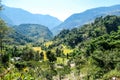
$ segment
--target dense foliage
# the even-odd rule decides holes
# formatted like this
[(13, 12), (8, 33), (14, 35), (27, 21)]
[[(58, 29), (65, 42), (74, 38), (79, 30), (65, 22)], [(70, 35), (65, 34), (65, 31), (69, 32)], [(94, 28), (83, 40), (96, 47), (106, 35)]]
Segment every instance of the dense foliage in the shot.
[[(38, 38), (36, 38), (37, 34), (38, 34), (44, 35), (43, 31), (42, 34), (36, 30), (40, 30), (37, 28), (33, 28), (34, 25), (21, 25), (25, 27), (20, 28), (20, 26), (16, 26), (14, 30), (20, 31), (18, 30), (22, 31), (21, 33), (25, 34), (24, 38), (23, 39), (23, 35), (19, 33), (13, 33), (18, 35), (19, 36), (14, 36), (10, 34), (8, 35), (14, 40), (16, 40), (17, 44), (13, 42), (13, 44), (10, 44), (10, 42), (0, 42), (1, 43), (5, 45), (0, 46), (1, 50), (0, 55), (0, 80), (55, 80), (59, 79), (60, 80), (64, 79), (81, 80), (107, 80), (112, 79), (112, 77), (120, 78), (120, 48), (120, 17), (118, 16), (108, 16), (104, 17), (100, 17), (96, 19), (93, 23), (87, 24), (80, 28), (75, 28), (71, 30), (64, 30), (54, 37), (54, 39), (48, 42), (46, 42), (37, 47), (33, 47), (33, 45), (31, 44), (27, 44), (27, 45), (23, 43), (21, 46), (19, 43), (25, 42), (21, 40), (25, 40), (26, 42), (24, 43), (33, 43), (33, 41), (32, 41), (34, 38), (34, 41), (38, 41)], [(0, 32), (4, 31), (3, 27), (4, 29), (5, 27), (5, 32), (8, 31), (6, 24), (1, 19), (0, 24)], [(0, 39), (5, 39), (7, 38), (2, 35), (4, 34), (6, 37), (6, 33), (0, 33), (1, 37)], [(33, 33), (34, 35), (31, 34), (31, 30)], [(20, 38), (22, 38), (19, 42), (19, 37)], [(49, 35), (47, 38), (51, 37)], [(26, 37), (31, 36), (30, 38)]]
[(84, 27), (79, 28), (75, 28), (70, 31), (68, 30), (64, 30), (60, 32), (61, 33), (57, 35), (54, 40), (56, 43), (62, 43), (69, 46), (73, 47), (77, 46), (80, 42), (84, 42), (84, 41), (88, 40), (101, 36), (105, 34), (110, 34), (111, 31), (116, 31), (118, 30), (118, 26), (120, 25), (119, 21), (120, 23), (120, 18), (116, 16), (107, 16), (105, 17), (100, 17), (95, 20), (94, 23), (89, 24), (82, 26)]
[[(61, 46), (61, 44), (67, 45), (68, 47), (72, 49), (74, 48), (74, 51), (70, 54), (68, 55), (70, 59), (69, 60), (76, 63), (76, 68), (79, 73), (80, 74), (85, 76), (81, 78), (84, 79), (88, 79), (86, 80), (92, 79), (90, 80), (101, 79), (109, 79), (113, 77), (114, 76), (120, 77), (118, 68), (120, 67), (119, 65), (120, 59), (119, 60), (120, 50), (120, 17), (116, 16), (108, 16), (104, 17), (100, 17), (96, 19), (93, 23), (85, 25), (81, 28), (75, 28), (71, 30), (64, 30), (53, 39), (54, 43), (48, 47), (51, 49)], [(111, 71), (115, 72), (112, 75)], [(86, 67), (90, 66), (89, 67), (89, 68)], [(79, 71), (80, 69), (80, 72)]]
[(22, 24), (18, 26), (17, 26), (12, 27), (18, 32), (21, 33), (21, 34), (33, 39), (37, 42), (39, 41), (40, 42), (41, 41), (42, 42), (46, 40), (52, 39), (53, 36), (50, 30), (46, 27), (42, 25), (34, 24)]

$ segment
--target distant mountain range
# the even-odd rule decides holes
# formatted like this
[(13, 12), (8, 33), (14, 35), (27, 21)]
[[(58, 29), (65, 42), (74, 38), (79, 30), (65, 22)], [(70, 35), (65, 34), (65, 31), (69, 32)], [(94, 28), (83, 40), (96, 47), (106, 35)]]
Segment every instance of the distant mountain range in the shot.
[(93, 22), (95, 18), (102, 16), (111, 15), (120, 15), (120, 5), (114, 5), (116, 6), (106, 7), (102, 7), (90, 9), (85, 11), (81, 13), (74, 14), (67, 18), (64, 22), (52, 29), (52, 31), (54, 35), (58, 34), (61, 30), (66, 29), (71, 29), (76, 27), (81, 26), (88, 23)]
[(120, 15), (120, 5), (116, 5), (114, 6), (106, 7), (102, 7), (90, 9), (85, 11), (81, 13), (77, 13), (72, 15), (69, 17), (63, 22), (62, 22), (56, 18), (49, 15), (33, 14), (29, 12), (19, 8), (13, 8), (5, 6), (2, 7), (4, 8), (0, 13), (0, 17), (6, 21), (6, 23), (10, 24), (8, 25), (13, 25), (28, 24), (38, 24), (43, 25), (47, 27), (51, 30), (54, 35), (58, 34), (61, 30), (66, 29), (70, 29), (81, 26), (85, 24), (93, 22), (95, 18), (102, 16), (111, 15)]
[(60, 20), (52, 16), (48, 15), (37, 14), (33, 14), (25, 10), (19, 8), (15, 8), (4, 6), (3, 5), (3, 9), (0, 13), (0, 17), (4, 20), (10, 25), (14, 25), (27, 24), (40, 24), (46, 26), (50, 29), (51, 29), (56, 26), (60, 24), (62, 22)]

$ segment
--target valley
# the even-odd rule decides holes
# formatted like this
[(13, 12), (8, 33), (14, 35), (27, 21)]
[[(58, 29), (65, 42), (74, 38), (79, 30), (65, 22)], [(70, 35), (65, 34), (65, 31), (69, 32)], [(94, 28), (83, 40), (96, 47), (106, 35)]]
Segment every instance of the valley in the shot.
[[(56, 18), (48, 15), (38, 15), (32, 14), (23, 10), (15, 8), (12, 8), (5, 6), (6, 10), (1, 12), (0, 13), (0, 27), (0, 80), (113, 80), (113, 78), (116, 78), (116, 80), (119, 80), (120, 76), (120, 15), (119, 11), (120, 9), (120, 5), (114, 5), (116, 6), (97, 8), (88, 10), (82, 13), (74, 14), (68, 18), (63, 22), (62, 22)], [(92, 14), (97, 14), (95, 15), (90, 15)], [(9, 12), (11, 13), (7, 13), (7, 11)], [(13, 15), (15, 16), (17, 17), (13, 17)]]

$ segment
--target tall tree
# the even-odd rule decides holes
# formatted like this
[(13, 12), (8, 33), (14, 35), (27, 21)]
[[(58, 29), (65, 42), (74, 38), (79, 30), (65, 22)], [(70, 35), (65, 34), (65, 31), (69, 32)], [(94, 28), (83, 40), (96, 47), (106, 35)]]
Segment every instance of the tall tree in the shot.
[[(8, 34), (8, 30), (9, 30), (5, 22), (0, 18), (0, 49), (2, 52), (3, 46), (3, 44), (5, 36)], [(0, 10), (1, 12), (2, 8), (1, 0), (0, 1)]]
[(49, 61), (52, 62), (56, 61), (57, 59), (55, 55), (55, 54), (50, 51), (47, 51), (46, 54)]
[(2, 52), (3, 48), (3, 43), (7, 34), (8, 34), (8, 31), (9, 29), (4, 21), (0, 19), (0, 49)]

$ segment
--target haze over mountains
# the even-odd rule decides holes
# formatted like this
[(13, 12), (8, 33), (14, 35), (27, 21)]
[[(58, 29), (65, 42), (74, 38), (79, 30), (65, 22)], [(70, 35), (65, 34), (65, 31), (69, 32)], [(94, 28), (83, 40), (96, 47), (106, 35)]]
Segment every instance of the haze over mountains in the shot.
[(114, 5), (116, 6), (105, 7), (101, 7), (87, 10), (81, 13), (77, 13), (72, 15), (65, 20), (64, 22), (57, 26), (52, 30), (53, 32), (53, 34), (57, 34), (58, 33), (62, 30), (65, 29), (71, 29), (76, 27), (81, 26), (88, 23), (93, 22), (95, 18), (102, 16), (111, 15), (120, 15), (120, 5)]
[(33, 14), (25, 10), (19, 8), (15, 8), (4, 6), (3, 5), (3, 9), (0, 14), (0, 17), (2, 17), (2, 19), (6, 21), (6, 23), (10, 24), (8, 25), (13, 25), (28, 24), (40, 24), (46, 26), (50, 29), (51, 29), (56, 26), (60, 24), (62, 22), (60, 20), (52, 16), (48, 15), (37, 14)]
[(106, 7), (102, 7), (90, 9), (85, 11), (81, 13), (76, 13), (67, 18), (64, 22), (62, 22), (58, 19), (49, 15), (33, 14), (29, 12), (19, 8), (13, 8), (5, 6), (4, 5), (4, 10), (0, 13), (0, 17), (2, 17), (9, 25), (13, 25), (28, 24), (40, 24), (45, 26), (49, 28), (54, 35), (57, 35), (61, 30), (66, 29), (71, 29), (76, 27), (81, 26), (88, 23), (93, 22), (95, 18), (102, 16), (111, 15), (120, 15), (120, 5), (113, 5), (115, 6)]
[[(0, 80), (111, 80), (115, 79), (116, 80), (120, 80), (120, 5), (113, 6), (109, 7), (102, 7), (98, 8), (90, 9), (81, 13), (73, 14), (62, 23), (57, 18), (43, 15), (29, 13), (28, 11), (22, 10), (26, 7), (30, 9), (36, 9), (40, 8), (39, 5), (41, 6), (42, 4), (51, 8), (56, 8), (57, 11), (52, 10), (50, 11), (55, 12), (54, 15), (59, 14), (58, 16), (66, 17), (64, 15), (67, 10), (64, 9), (65, 7), (70, 9), (71, 11), (75, 12), (74, 10), (76, 5), (78, 9), (80, 8), (88, 7), (92, 1), (92, 0), (90, 2), (82, 1), (88, 4), (86, 7), (82, 2), (76, 3), (78, 4), (73, 3), (72, 4), (73, 0), (57, 0), (57, 2), (54, 0), (19, 0), (16, 2), (12, 0), (13, 6), (17, 7), (18, 3), (22, 8), (23, 4), (25, 7), (22, 9), (17, 8), (13, 8), (8, 7), (1, 10), (1, 1), (0, 4)], [(49, 8), (40, 7), (44, 10), (49, 10)], [(42, 1), (48, 2), (48, 5), (44, 4)], [(98, 0), (92, 2), (96, 5)], [(66, 5), (61, 4), (60, 6), (60, 1)], [(35, 8), (33, 3), (38, 6)], [(6, 0), (8, 4), (10, 0)], [(21, 3), (29, 3), (27, 5)], [(56, 7), (52, 7), (51, 3)], [(5, 24), (6, 21), (9, 25)], [(99, 1), (103, 3), (105, 1)], [(84, 6), (81, 7), (81, 3)], [(59, 10), (63, 8), (63, 11)], [(71, 5), (69, 7), (70, 1)], [(67, 1), (69, 4), (66, 4)]]
[(53, 35), (51, 31), (48, 29), (50, 29), (55, 26), (56, 26), (62, 22), (56, 18), (49, 15), (33, 14), (29, 12), (19, 8), (13, 8), (5, 6), (3, 6), (3, 10), (0, 12), (0, 16), (4, 21), (5, 19), (5, 22), (15, 30), (12, 34), (9, 35), (9, 37), (13, 39), (13, 42), (11, 43), (15, 43), (18, 44), (18, 40), (20, 44), (24, 44), (30, 42), (41, 42), (52, 39)]

